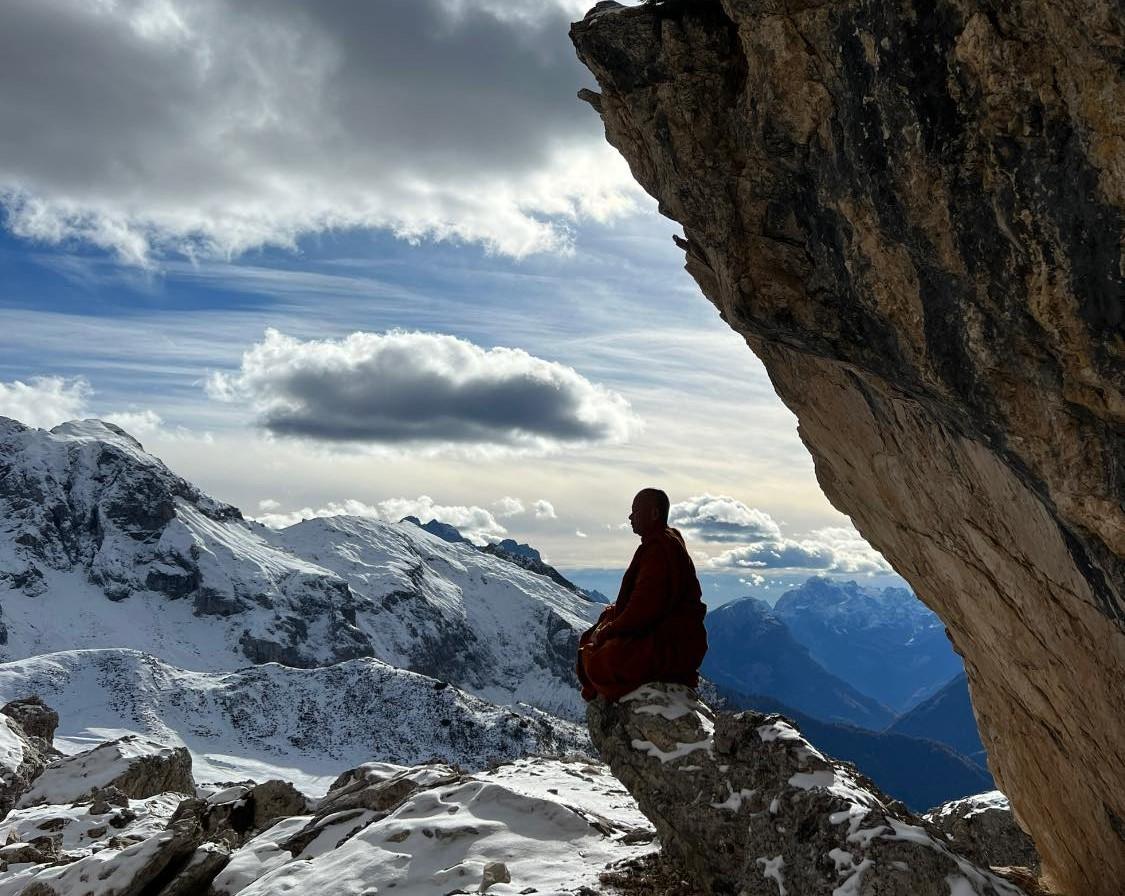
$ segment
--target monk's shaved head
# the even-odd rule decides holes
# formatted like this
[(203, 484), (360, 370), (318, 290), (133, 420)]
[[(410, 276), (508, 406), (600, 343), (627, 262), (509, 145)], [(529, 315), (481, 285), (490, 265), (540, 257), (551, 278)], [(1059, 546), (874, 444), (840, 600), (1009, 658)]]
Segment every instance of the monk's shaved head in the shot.
[(646, 506), (650, 506), (655, 510), (658, 517), (662, 522), (667, 523), (670, 509), (670, 500), (666, 492), (660, 489), (650, 487), (642, 489), (637, 495), (636, 499), (643, 501)]
[(670, 504), (668, 496), (663, 490), (652, 488), (646, 488), (638, 492), (633, 501), (629, 518), (634, 532), (643, 536), (647, 533), (662, 530), (667, 527)]

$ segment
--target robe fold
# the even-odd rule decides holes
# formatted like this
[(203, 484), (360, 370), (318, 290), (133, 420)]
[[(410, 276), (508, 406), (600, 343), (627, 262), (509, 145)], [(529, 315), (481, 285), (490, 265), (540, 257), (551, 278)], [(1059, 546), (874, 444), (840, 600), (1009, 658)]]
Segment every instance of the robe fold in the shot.
[(708, 646), (703, 621), (706, 611), (694, 565), (678, 530), (667, 528), (642, 540), (623, 578), (618, 598), (602, 612), (596, 624), (580, 637), (577, 671), (584, 699), (590, 700), (599, 695), (614, 701), (646, 683), (656, 681), (679, 683), (694, 687), (698, 684), (698, 670)]

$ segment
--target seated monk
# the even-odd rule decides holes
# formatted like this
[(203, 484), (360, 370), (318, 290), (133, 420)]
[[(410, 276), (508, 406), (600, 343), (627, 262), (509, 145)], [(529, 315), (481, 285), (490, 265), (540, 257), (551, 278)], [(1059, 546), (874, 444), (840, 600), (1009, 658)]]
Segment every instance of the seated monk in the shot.
[(612, 702), (650, 681), (679, 683), (694, 687), (698, 684), (698, 670), (708, 646), (703, 621), (706, 611), (694, 565), (679, 531), (668, 527), (669, 498), (662, 490), (647, 488), (636, 494), (629, 519), (634, 531), (642, 540), (624, 576), (616, 603), (606, 607), (596, 624), (581, 636), (576, 669), (585, 699), (592, 700), (598, 694)]

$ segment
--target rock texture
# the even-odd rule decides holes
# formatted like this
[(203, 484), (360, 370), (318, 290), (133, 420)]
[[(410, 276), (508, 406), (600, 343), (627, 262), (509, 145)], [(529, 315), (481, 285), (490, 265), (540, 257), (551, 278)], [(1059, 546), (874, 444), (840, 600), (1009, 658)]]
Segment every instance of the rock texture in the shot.
[(791, 892), (803, 896), (876, 893), (886, 896), (946, 896), (950, 893), (1013, 896), (1019, 890), (951, 850), (920, 819), (882, 793), (852, 766), (824, 758), (784, 717), (753, 712), (715, 714), (683, 685), (645, 685), (616, 705), (599, 699), (589, 705), (591, 737), (616, 776), (625, 784), (656, 828), (665, 850), (684, 865), (690, 877), (708, 895), (774, 896)]
[(781, 398), (795, 413), (824, 491), (946, 624), (966, 669), (992, 773), (1037, 843), (1047, 877), (1066, 892), (1110, 896), (1125, 877), (1125, 728), (1119, 721), (1125, 685), (1125, 484), (1122, 243), (1125, 195), (1125, 12), (1118, 0), (1032, 0), (1004, 5), (972, 0), (678, 0), (626, 8), (602, 2), (571, 30), (579, 54), (602, 88), (581, 93), (602, 115), (607, 135), (665, 214), (683, 224), (687, 267), (709, 299), (763, 361)]
[(953, 848), (979, 862), (993, 866), (1023, 867), (1038, 872), (1040, 862), (1032, 841), (1018, 825), (1012, 814), (1007, 798), (999, 792), (993, 791), (949, 802), (926, 813), (925, 818), (946, 835)]

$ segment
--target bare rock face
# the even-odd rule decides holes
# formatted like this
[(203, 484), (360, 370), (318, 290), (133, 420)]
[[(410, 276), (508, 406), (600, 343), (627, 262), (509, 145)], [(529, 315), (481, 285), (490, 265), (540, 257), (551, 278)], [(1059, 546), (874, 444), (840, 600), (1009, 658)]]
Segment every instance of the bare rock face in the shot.
[(53, 738), (59, 722), (59, 714), (35, 694), (29, 697), (11, 701), (0, 707), (0, 714), (6, 715), (18, 722), (23, 730), (28, 736), (41, 738), (47, 746), (53, 745)]
[(948, 802), (926, 813), (925, 819), (945, 834), (952, 847), (959, 852), (987, 865), (1026, 868), (1033, 872), (1039, 871), (1039, 859), (1032, 841), (1016, 822), (1006, 797), (996, 790)]
[(35, 780), (44, 770), (55, 754), (48, 743), (37, 737), (28, 735), (17, 721), (6, 715), (0, 714), (0, 819), (4, 818), (30, 788)]
[(616, 704), (597, 699), (588, 708), (591, 735), (602, 756), (655, 825), (665, 850), (686, 868), (692, 881), (710, 896), (774, 896), (788, 892), (810, 896), (875, 893), (885, 896), (970, 896), (1015, 896), (1020, 890), (950, 849), (925, 822), (885, 795), (852, 766), (825, 758), (784, 717), (753, 712), (715, 714), (684, 686), (656, 684), (643, 687)]
[(672, 0), (628, 8), (603, 2), (572, 28), (572, 40), (603, 91), (581, 93), (602, 115), (607, 134), (665, 214), (683, 224), (687, 269), (724, 318), (762, 359), (782, 400), (796, 413), (822, 489), (945, 622), (965, 666), (992, 773), (1037, 845), (1047, 879), (1067, 892), (1111, 896), (1125, 877), (1125, 729), (1119, 714), (1125, 687), (1125, 403), (1123, 245), (1125, 210), (1125, 11), (1118, 0), (1032, 0), (1004, 5), (972, 0)]

